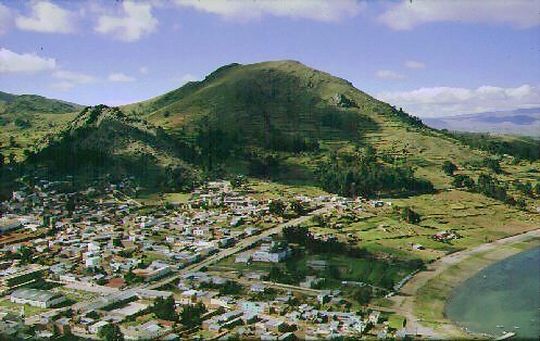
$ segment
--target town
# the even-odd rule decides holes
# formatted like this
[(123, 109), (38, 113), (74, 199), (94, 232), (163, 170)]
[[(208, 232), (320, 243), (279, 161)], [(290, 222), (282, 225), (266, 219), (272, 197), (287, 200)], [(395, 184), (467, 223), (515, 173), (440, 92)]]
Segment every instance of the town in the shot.
[[(329, 265), (323, 260), (307, 260), (308, 274), (294, 274), (291, 281), (279, 266), (297, 257), (308, 247), (292, 242), (283, 236), (298, 234), (298, 227), (314, 218), (337, 213), (361, 211), (366, 206), (375, 209), (392, 203), (380, 201), (354, 200), (336, 196), (314, 196), (298, 195), (276, 199), (260, 199), (244, 177), (232, 180), (208, 182), (179, 202), (158, 200), (151, 205), (134, 199), (140, 190), (129, 178), (116, 182), (102, 181), (79, 191), (73, 189), (73, 179), (54, 181), (26, 178), (11, 199), (1, 204), (0, 241), (0, 334), (7, 338), (26, 339), (55, 339), (70, 338), (115, 340), (122, 336), (125, 340), (226, 339), (232, 337), (268, 340), (356, 338), (366, 335), (380, 338), (405, 336), (402, 319), (368, 307), (370, 297), (387, 295), (392, 291), (363, 282), (343, 281), (336, 286), (322, 284), (331, 282), (318, 274), (328, 272)], [(323, 245), (339, 243), (333, 234), (317, 234), (311, 237)]]

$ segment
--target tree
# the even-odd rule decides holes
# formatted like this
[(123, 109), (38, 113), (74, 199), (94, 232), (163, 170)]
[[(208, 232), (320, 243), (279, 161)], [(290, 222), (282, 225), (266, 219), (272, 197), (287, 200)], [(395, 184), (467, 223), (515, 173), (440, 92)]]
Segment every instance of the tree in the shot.
[(493, 178), (489, 175), (485, 174), (481, 174), (478, 179), (476, 187), (477, 191), (489, 197), (505, 202), (507, 202), (509, 198), (506, 189), (503, 184), (500, 183), (497, 179)]
[(25, 128), (29, 128), (31, 125), (29, 121), (25, 119), (19, 117), (14, 120), (14, 123), (17, 127), (25, 129)]
[(204, 117), (198, 122), (195, 141), (200, 151), (200, 160), (205, 170), (212, 172), (217, 170), (220, 166), (230, 155), (238, 139), (234, 134), (230, 134), (221, 129), (218, 122), (208, 117)]
[(540, 182), (536, 183), (535, 188), (534, 186), (534, 191), (536, 196), (540, 196)]
[(202, 321), (202, 316), (206, 311), (204, 304), (198, 303), (194, 305), (184, 305), (180, 317), (181, 323), (188, 328), (192, 328), (200, 325)]
[(0, 167), (1, 169), (4, 165), (5, 161), (4, 155), (0, 153)]
[(526, 209), (527, 205), (527, 203), (524, 198), (518, 198), (516, 201), (516, 206), (521, 209), (523, 210)]
[(339, 268), (339, 267), (334, 264), (330, 264), (326, 269), (326, 275), (329, 279), (330, 278), (338, 280), (341, 279), (341, 272)]
[(76, 208), (76, 198), (74, 196), (70, 196), (66, 204), (66, 208), (69, 213), (72, 213)]
[(303, 215), (307, 212), (306, 211), (303, 205), (300, 201), (295, 200), (290, 203), (291, 209), (299, 216)]
[(219, 290), (220, 295), (236, 295), (240, 294), (243, 290), (243, 286), (238, 283), (234, 281), (227, 281)]
[(452, 185), (457, 188), (462, 188), (464, 187), (470, 189), (474, 188), (475, 184), (473, 179), (470, 177), (466, 175), (459, 174), (455, 176), (454, 176), (452, 181)]
[(421, 220), (421, 216), (410, 208), (408, 207), (404, 207), (401, 211), (401, 219), (411, 224), (418, 224)]
[[(330, 153), (324, 161), (320, 162), (316, 170), (316, 174), (321, 187), (327, 191), (337, 193), (344, 196), (353, 197), (359, 195), (366, 196), (370, 196), (384, 192), (395, 194), (400, 193), (423, 193), (433, 191), (433, 185), (427, 180), (415, 177), (414, 171), (411, 167), (401, 164), (389, 164), (378, 162), (376, 154), (369, 147), (364, 149), (351, 152)], [(382, 154), (381, 159), (390, 161), (392, 157), (388, 155)]]
[(131, 269), (124, 275), (124, 279), (128, 285), (142, 282), (142, 277), (135, 275)]
[(369, 286), (364, 286), (355, 290), (352, 295), (353, 299), (357, 301), (360, 305), (365, 305), (369, 303), (372, 297), (372, 288)]
[(170, 296), (166, 298), (158, 297), (154, 302), (152, 309), (156, 316), (161, 319), (165, 320), (174, 321), (178, 321), (178, 316), (175, 309), (175, 302), (173, 297)]
[(452, 176), (457, 169), (457, 166), (453, 163), (450, 161), (445, 161), (443, 165), (442, 164), (442, 169), (445, 173), (446, 175), (451, 176)]
[(269, 203), (269, 211), (272, 215), (273, 214), (280, 216), (283, 216), (285, 211), (285, 205), (281, 200), (277, 199), (275, 200), (271, 200)]
[(276, 266), (272, 266), (267, 276), (267, 280), (270, 281), (274, 282), (278, 282), (282, 283), (287, 281), (283, 279), (287, 276), (286, 275), (280, 268)]
[(271, 153), (264, 151), (252, 151), (248, 156), (248, 170), (251, 175), (257, 177), (262, 177), (267, 178), (278, 175), (280, 170), (281, 165), (281, 161), (279, 155), (275, 153)]
[(231, 181), (231, 186), (236, 189), (236, 188), (240, 188), (243, 185), (248, 183), (248, 182), (247, 178), (241, 175), (236, 175)]
[(502, 173), (502, 168), (501, 168), (499, 160), (498, 160), (491, 158), (486, 158), (484, 161), (484, 165), (489, 169), (493, 171), (494, 173), (498, 174)]
[(25, 246), (21, 246), (18, 252), (18, 257), (19, 255), (21, 264), (27, 264), (31, 263), (33, 258), (33, 254), (31, 249)]
[(113, 324), (109, 324), (104, 326), (99, 330), (98, 335), (102, 340), (107, 341), (123, 341), (124, 337), (120, 329), (117, 325)]

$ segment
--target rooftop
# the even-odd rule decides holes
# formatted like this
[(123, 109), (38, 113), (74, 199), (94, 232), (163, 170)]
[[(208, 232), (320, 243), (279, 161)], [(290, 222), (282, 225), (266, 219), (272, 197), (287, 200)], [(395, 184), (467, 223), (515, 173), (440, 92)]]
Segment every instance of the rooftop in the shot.
[(44, 290), (32, 289), (20, 289), (15, 291), (11, 295), (11, 297), (15, 298), (28, 300), (35, 301), (46, 302), (53, 299), (61, 296), (61, 294), (48, 291)]

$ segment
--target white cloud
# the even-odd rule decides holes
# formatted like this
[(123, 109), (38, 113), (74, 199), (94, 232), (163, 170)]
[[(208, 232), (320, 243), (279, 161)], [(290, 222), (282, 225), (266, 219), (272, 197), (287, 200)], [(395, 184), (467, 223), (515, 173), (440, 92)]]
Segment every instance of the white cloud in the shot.
[(108, 80), (112, 82), (131, 82), (135, 81), (135, 78), (124, 74), (122, 73), (113, 73), (108, 76)]
[(62, 81), (60, 82), (56, 82), (51, 84), (51, 88), (52, 88), (59, 91), (68, 91), (72, 89), (75, 85), (76, 84), (66, 81)]
[(12, 14), (10, 9), (6, 6), (0, 3), (0, 34), (2, 34), (6, 32), (11, 25), (12, 23)]
[(474, 23), (507, 24), (522, 29), (540, 25), (539, 4), (539, 0), (492, 0), (488, 1), (462, 0), (416, 0), (412, 1), (406, 0), (402, 0), (400, 4), (393, 5), (377, 18), (378, 20), (394, 30), (409, 30), (421, 24), (433, 22), (448, 22), (452, 21)]
[(378, 70), (375, 75), (379, 78), (381, 79), (390, 80), (400, 80), (406, 78), (403, 75), (393, 71), (389, 70)]
[(144, 75), (148, 74), (148, 70), (149, 72), (148, 68), (143, 66), (144, 67), (140, 67), (139, 69), (139, 73)]
[(0, 73), (33, 73), (55, 69), (56, 65), (55, 59), (49, 58), (44, 58), (34, 54), (25, 53), (19, 54), (4, 48), (0, 48)]
[(56, 78), (78, 84), (85, 84), (90, 83), (96, 81), (96, 78), (93, 76), (81, 73), (74, 72), (62, 70), (61, 70), (54, 73), (53, 76)]
[(41, 1), (32, 3), (30, 16), (17, 16), (15, 20), (16, 25), (19, 29), (24, 30), (49, 33), (69, 33), (74, 31), (75, 25), (74, 14), (54, 4), (47, 1)]
[(489, 111), (493, 111), (540, 106), (540, 87), (525, 84), (518, 87), (512, 88), (507, 88), (492, 86), (482, 86), (475, 89), (448, 87), (442, 87), (422, 88), (410, 91), (396, 92), (384, 92), (377, 95), (376, 97), (398, 107), (403, 107), (408, 112), (423, 117), (440, 117), (459, 114), (475, 113)]
[(197, 10), (215, 14), (223, 17), (227, 19), (236, 19), (244, 21), (256, 19), (259, 19), (265, 15), (303, 19), (308, 19), (327, 22), (336, 21), (348, 17), (353, 17), (359, 13), (366, 5), (362, 2), (355, 0), (334, 0), (330, 1), (320, 0), (247, 0), (214, 0), (210, 1), (190, 0), (175, 0), (176, 4), (183, 7), (190, 7)]
[(97, 81), (96, 77), (89, 75), (81, 73), (63, 70), (60, 70), (53, 73), (53, 77), (59, 80), (59, 81), (52, 84), (52, 87), (57, 90), (64, 91), (70, 90), (77, 85), (91, 83)]
[(410, 61), (406, 61), (405, 64), (406, 67), (412, 69), (421, 69), (425, 68), (425, 64), (421, 62), (412, 60), (408, 60)]
[(122, 15), (101, 15), (98, 19), (98, 21), (94, 31), (104, 34), (110, 35), (119, 40), (127, 42), (133, 42), (138, 40), (144, 36), (155, 31), (158, 25), (158, 20), (151, 14), (152, 6), (146, 3), (126, 1), (122, 3)]

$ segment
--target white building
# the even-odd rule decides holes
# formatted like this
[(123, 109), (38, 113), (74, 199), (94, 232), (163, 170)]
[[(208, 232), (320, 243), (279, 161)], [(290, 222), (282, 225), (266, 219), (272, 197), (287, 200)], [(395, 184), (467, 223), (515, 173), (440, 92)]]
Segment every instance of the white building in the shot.
[(100, 257), (96, 256), (94, 256), (86, 258), (85, 262), (85, 266), (88, 268), (96, 268), (100, 266)]

